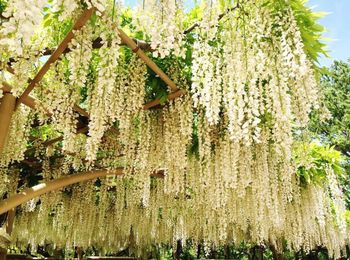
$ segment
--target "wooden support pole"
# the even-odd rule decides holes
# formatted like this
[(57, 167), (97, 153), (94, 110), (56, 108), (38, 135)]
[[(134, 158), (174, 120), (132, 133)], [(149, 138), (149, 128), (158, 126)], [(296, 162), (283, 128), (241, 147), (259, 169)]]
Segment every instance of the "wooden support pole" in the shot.
[(81, 247), (79, 246), (77, 246), (76, 250), (77, 254), (77, 258), (78, 260), (82, 260), (83, 251)]
[(0, 260), (7, 260), (7, 249), (1, 248), (0, 249)]
[(14, 221), (16, 212), (14, 208), (9, 211), (8, 212), (6, 227), (6, 233), (9, 235), (13, 234), (12, 233)]
[[(16, 102), (16, 98), (10, 93), (4, 93), (4, 95), (2, 99), (1, 98), (0, 109), (0, 157), (2, 153), (5, 146), (8, 135), (10, 125), (12, 116), (15, 109)], [(7, 216), (6, 233), (10, 235), (12, 232), (13, 223), (15, 214), (14, 210), (12, 209)], [(0, 248), (0, 260), (6, 260), (7, 258), (7, 248)]]
[(95, 8), (91, 8), (86, 10), (85, 10), (79, 18), (75, 23), (72, 29), (71, 29), (63, 40), (57, 48), (36, 75), (33, 80), (31, 80), (28, 86), (21, 96), (19, 98), (17, 102), (17, 106), (19, 105), (18, 104), (22, 103), (24, 98), (27, 97), (34, 88), (41, 80), (49, 69), (52, 63), (53, 63), (57, 60), (67, 47), (69, 43), (70, 43), (74, 36), (74, 31), (81, 29), (86, 23), (90, 18), (96, 9)]
[(8, 133), (10, 125), (11, 118), (14, 111), (16, 102), (16, 98), (11, 94), (9, 93), (5, 93), (1, 101), (0, 108), (0, 155), (1, 155), (4, 148)]
[[(10, 236), (12, 232), (13, 228), (14, 219), (15, 217), (15, 209), (12, 209), (8, 212), (7, 217), (6, 229), (6, 233)], [(7, 249), (6, 247), (4, 248), (0, 248), (0, 260), (6, 260), (7, 258)]]

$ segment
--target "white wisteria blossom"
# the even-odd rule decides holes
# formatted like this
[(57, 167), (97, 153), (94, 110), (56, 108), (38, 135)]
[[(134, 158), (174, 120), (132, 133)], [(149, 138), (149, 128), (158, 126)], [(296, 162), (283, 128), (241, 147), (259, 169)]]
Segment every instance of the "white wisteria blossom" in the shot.
[(46, 4), (46, 0), (25, 0), (21, 1), (15, 0), (10, 0), (7, 7), (5, 11), (2, 15), (9, 19), (3, 23), (0, 30), (0, 45), (8, 49), (9, 51), (17, 56), (21, 56), (24, 52), (24, 48), (30, 45), (32, 36), (41, 28), (41, 24), (43, 19), (43, 9)]
[(183, 29), (183, 21), (184, 17), (183, 10), (184, 6), (183, 1), (169, 0), (162, 1), (148, 0), (143, 3), (144, 4), (136, 9), (137, 17), (136, 24), (139, 28), (144, 30), (151, 38), (151, 43), (150, 45), (153, 50), (153, 56), (163, 58), (170, 55), (172, 53), (177, 56), (184, 57), (185, 55), (185, 50), (183, 47), (184, 40)]

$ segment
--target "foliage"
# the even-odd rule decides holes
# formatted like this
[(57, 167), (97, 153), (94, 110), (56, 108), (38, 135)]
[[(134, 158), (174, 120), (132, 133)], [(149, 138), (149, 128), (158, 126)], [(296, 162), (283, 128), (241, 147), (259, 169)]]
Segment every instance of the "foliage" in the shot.
[(291, 3), (302, 37), (305, 50), (309, 58), (317, 65), (320, 55), (329, 56), (326, 49), (327, 45), (321, 40), (323, 40), (322, 36), (325, 31), (325, 27), (324, 27), (318, 23), (318, 20), (328, 14), (324, 12), (313, 12), (311, 8), (307, 6), (308, 0), (292, 0)]
[(0, 0), (0, 14), (2, 14), (2, 13), (5, 9), (7, 5), (7, 1), (5, 0)]
[(300, 177), (302, 182), (306, 185), (312, 182), (316, 183), (321, 184), (327, 179), (327, 170), (332, 169), (334, 173), (340, 177), (344, 174), (344, 170), (342, 165), (343, 161), (342, 155), (340, 152), (329, 146), (326, 146), (314, 143), (309, 144), (307, 143), (296, 143), (294, 149), (296, 158), (295, 159), (298, 167), (297, 172)]
[(315, 112), (311, 120), (310, 129), (313, 132), (319, 135), (322, 141), (326, 144), (330, 144), (340, 151), (346, 156), (350, 156), (350, 98), (349, 100), (350, 92), (350, 59), (348, 62), (344, 61), (335, 61), (327, 73), (322, 76), (321, 83), (322, 91), (324, 95), (323, 104), (330, 111), (331, 118), (324, 120), (321, 113)]
[(343, 191), (347, 199), (347, 207), (350, 208), (350, 98), (350, 60), (348, 61), (336, 61), (321, 78), (321, 89), (324, 95), (323, 104), (324, 108), (328, 110), (330, 114), (330, 118), (324, 118), (324, 109), (319, 110), (312, 113), (310, 124), (310, 131), (314, 134), (316, 138), (320, 139), (323, 144), (332, 146), (337, 150), (341, 152), (344, 158), (343, 163), (342, 163), (346, 174), (343, 175), (340, 179), (343, 185)]

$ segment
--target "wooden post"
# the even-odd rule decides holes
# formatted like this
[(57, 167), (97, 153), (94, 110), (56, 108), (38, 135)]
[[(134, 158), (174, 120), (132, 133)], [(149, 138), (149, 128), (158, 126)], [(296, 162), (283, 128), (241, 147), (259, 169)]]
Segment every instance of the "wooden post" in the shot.
[[(6, 232), (9, 236), (11, 235), (13, 227), (13, 224), (15, 216), (15, 210), (13, 209), (9, 211), (7, 215)], [(7, 248), (0, 248), (0, 260), (6, 260), (7, 258)]]
[(12, 233), (14, 221), (16, 210), (15, 212), (15, 208), (12, 209), (8, 212), (6, 228), (6, 231), (8, 235), (11, 235)]
[[(16, 102), (16, 98), (11, 94), (6, 92), (1, 100), (0, 109), (0, 157), (2, 153), (5, 146), (6, 141), (8, 134), (11, 121), (12, 115), (14, 111)], [(12, 227), (14, 215), (15, 214), (10, 212), (8, 215), (8, 219), (11, 222), (7, 222), (6, 231), (9, 235), (12, 231)], [(7, 258), (7, 248), (0, 248), (0, 260), (6, 260)]]
[(9, 93), (5, 93), (1, 101), (0, 108), (0, 155), (1, 155), (4, 148), (9, 129), (12, 115), (14, 111), (16, 103), (16, 99), (13, 95)]
[(82, 255), (83, 252), (81, 247), (79, 246), (77, 246), (76, 250), (77, 254), (77, 258), (78, 260), (82, 260), (82, 257), (83, 253)]
[(272, 252), (273, 256), (273, 259), (276, 260), (284, 260), (284, 256), (283, 253), (278, 250), (275, 245), (271, 244), (270, 248)]
[(6, 260), (7, 258), (7, 250), (6, 249), (0, 248), (0, 260)]
[(173, 247), (173, 254), (172, 252), (173, 256), (173, 260), (180, 260), (182, 251), (182, 244), (181, 240), (177, 240), (176, 243), (176, 248)]
[(202, 247), (200, 243), (198, 243), (197, 248), (197, 259), (200, 259), (201, 257), (201, 251)]

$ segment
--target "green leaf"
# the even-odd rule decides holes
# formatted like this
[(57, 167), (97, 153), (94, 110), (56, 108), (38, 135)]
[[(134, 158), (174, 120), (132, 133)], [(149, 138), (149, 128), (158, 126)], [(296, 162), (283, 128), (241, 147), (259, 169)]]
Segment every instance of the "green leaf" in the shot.
[(168, 95), (162, 95), (160, 98), (160, 104), (163, 105), (168, 101)]

